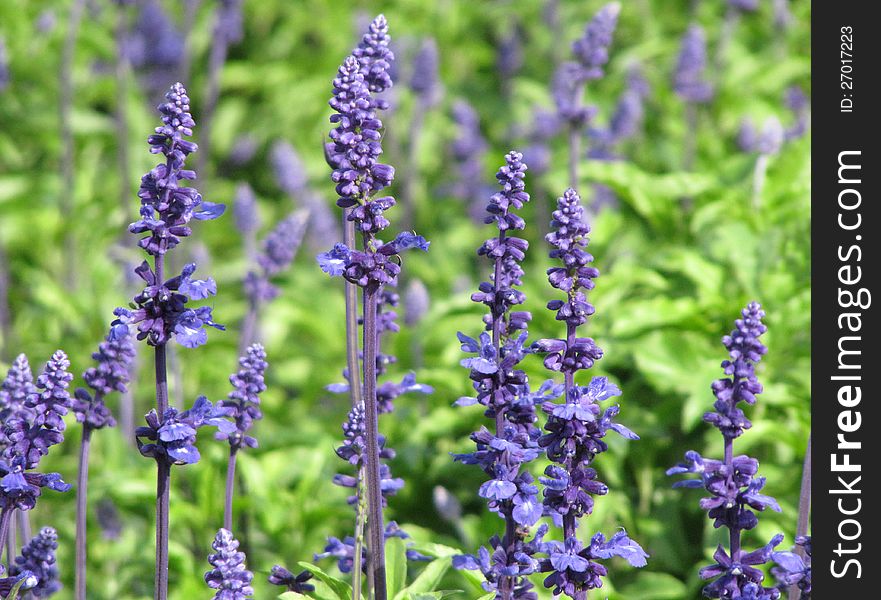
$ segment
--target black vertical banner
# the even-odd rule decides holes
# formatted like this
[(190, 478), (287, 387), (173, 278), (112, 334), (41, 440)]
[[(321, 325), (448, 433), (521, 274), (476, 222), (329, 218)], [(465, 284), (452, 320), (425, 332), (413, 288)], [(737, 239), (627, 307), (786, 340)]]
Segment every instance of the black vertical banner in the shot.
[(881, 198), (878, 125), (881, 102), (877, 62), (881, 56), (881, 34), (873, 17), (877, 3), (845, 0), (813, 2), (812, 29), (812, 230), (812, 413), (814, 453), (812, 474), (813, 598), (869, 599), (879, 597), (875, 559), (881, 494), (881, 431), (877, 428), (880, 404), (872, 382), (878, 383), (874, 349), (878, 349), (878, 271), (881, 230), (874, 206)]

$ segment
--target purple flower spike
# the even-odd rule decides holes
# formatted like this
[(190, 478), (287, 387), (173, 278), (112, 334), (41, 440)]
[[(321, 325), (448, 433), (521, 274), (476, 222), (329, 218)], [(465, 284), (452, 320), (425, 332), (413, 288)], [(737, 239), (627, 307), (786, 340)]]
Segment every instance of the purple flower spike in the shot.
[(686, 102), (695, 103), (707, 103), (713, 98), (714, 92), (712, 84), (704, 78), (707, 62), (706, 41), (704, 31), (699, 25), (691, 25), (683, 38), (673, 80), (675, 93)]
[(264, 348), (259, 344), (253, 344), (247, 348), (246, 355), (239, 359), (240, 368), (237, 373), (230, 376), (230, 382), (234, 389), (229, 395), (227, 400), (220, 401), (219, 406), (228, 410), (228, 415), (235, 420), (235, 431), (228, 433), (221, 431), (214, 436), (219, 440), (228, 440), (232, 450), (236, 451), (244, 446), (252, 448), (257, 448), (257, 440), (246, 433), (253, 427), (253, 421), (261, 419), (263, 415), (260, 409), (260, 395), (266, 388), (264, 381), (264, 374), (268, 365)]
[(36, 536), (29, 541), (22, 549), (21, 554), (15, 558), (15, 563), (11, 566), (10, 574), (15, 576), (29, 573), (36, 578), (37, 582), (28, 592), (38, 598), (48, 597), (61, 589), (59, 571), (56, 565), (56, 553), (58, 546), (56, 530), (51, 527), (43, 527)]
[(220, 528), (212, 544), (213, 554), (208, 555), (208, 561), (214, 568), (210, 571), (206, 572), (204, 577), (205, 581), (210, 588), (217, 590), (213, 600), (246, 600), (252, 597), (254, 592), (251, 586), (253, 575), (245, 566), (245, 553), (238, 551), (239, 543), (227, 529)]
[(493, 552), (481, 547), (477, 554), (454, 557), (455, 568), (480, 570), (484, 577), (483, 588), (504, 598), (534, 599), (535, 595), (526, 576), (538, 570), (538, 561), (534, 557), (542, 548), (541, 539), (547, 528), (543, 526), (531, 541), (527, 541), (529, 530), (542, 516), (543, 510), (533, 478), (525, 466), (541, 454), (537, 442), (540, 432), (535, 425), (537, 418), (535, 407), (537, 398), (554, 395), (553, 384), (544, 384), (538, 392), (532, 393), (525, 372), (517, 367), (526, 355), (527, 326), (532, 317), (528, 312), (515, 310), (526, 298), (519, 288), (523, 271), (521, 265), (529, 243), (511, 233), (524, 229), (525, 223), (517, 213), (530, 199), (524, 184), (526, 169), (521, 152), (512, 151), (505, 156), (505, 163), (496, 174), (499, 191), (492, 195), (486, 209), (485, 223), (494, 224), (497, 234), (485, 241), (477, 252), (492, 264), (492, 275), (471, 297), (474, 302), (486, 305), (488, 313), (483, 318), (485, 330), (477, 339), (458, 333), (462, 351), (474, 355), (462, 360), (461, 364), (468, 369), (477, 396), (458, 399), (456, 406), (480, 404), (485, 407), (484, 415), (495, 423), (494, 431), (482, 427), (471, 435), (476, 450), (468, 454), (453, 454), (456, 461), (481, 467), (487, 477), (477, 493), (487, 500), (488, 509), (506, 521), (504, 537), (495, 536), (489, 541)]
[(552, 248), (548, 255), (561, 263), (547, 270), (549, 284), (567, 295), (565, 300), (551, 300), (547, 305), (566, 326), (566, 338), (537, 340), (531, 347), (534, 352), (544, 354), (544, 366), (552, 372), (561, 371), (564, 377), (563, 404), (549, 398), (542, 401), (541, 408), (548, 416), (544, 434), (536, 440), (551, 462), (540, 481), (544, 484), (544, 509), (563, 530), (564, 543), (549, 543), (548, 558), (541, 560), (541, 571), (550, 573), (544, 581), (544, 586), (573, 598), (583, 598), (587, 590), (602, 587), (607, 570), (599, 561), (616, 556), (624, 557), (634, 567), (645, 567), (648, 554), (622, 530), (607, 541), (602, 533), (597, 533), (586, 548), (576, 537), (577, 520), (593, 513), (595, 497), (609, 494), (609, 487), (598, 479), (598, 474), (592, 465), (596, 457), (609, 449), (604, 437), (611, 430), (628, 439), (638, 440), (636, 433), (613, 421), (620, 409), (616, 406), (602, 409), (599, 403), (621, 394), (621, 390), (605, 377), (594, 377), (587, 386), (576, 385), (575, 377), (579, 371), (590, 368), (604, 355), (593, 339), (577, 337), (577, 328), (586, 323), (595, 308), (587, 301), (586, 292), (592, 289), (600, 271), (590, 265), (594, 259), (586, 250), (590, 228), (583, 220), (583, 211), (578, 194), (570, 187), (559, 200), (546, 239)]
[(609, 60), (608, 48), (612, 41), (621, 7), (621, 3), (613, 2), (602, 7), (588, 24), (582, 37), (575, 41), (572, 47), (573, 53), (582, 68), (580, 78), (584, 81), (601, 78), (603, 74), (603, 67)]
[(237, 186), (233, 206), (233, 213), (235, 225), (241, 234), (246, 235), (252, 233), (258, 229), (260, 224), (257, 209), (257, 201), (253, 189), (246, 183), (242, 183)]
[(724, 527), (730, 530), (731, 548), (727, 550), (720, 546), (714, 555), (717, 564), (701, 569), (701, 578), (713, 580), (703, 590), (705, 596), (711, 598), (764, 598), (775, 600), (780, 597), (778, 589), (761, 587), (764, 575), (756, 566), (769, 562), (774, 554), (773, 549), (782, 539), (782, 535), (775, 536), (767, 546), (752, 552), (745, 552), (740, 545), (741, 531), (754, 529), (758, 524), (758, 513), (768, 508), (780, 512), (780, 506), (773, 498), (762, 493), (766, 478), (757, 476), (759, 462), (747, 456), (734, 456), (733, 443), (751, 424), (738, 404), (742, 402), (753, 405), (762, 388), (755, 374), (755, 366), (768, 350), (758, 339), (767, 329), (762, 320), (765, 314), (758, 303), (752, 301), (742, 312), (742, 318), (735, 321), (735, 329), (721, 340), (731, 356), (721, 364), (727, 377), (715, 381), (711, 387), (715, 395), (714, 411), (704, 415), (704, 420), (719, 428), (724, 440), (724, 460), (707, 459), (693, 451), (686, 453), (685, 462), (668, 470), (668, 476), (688, 473), (698, 475), (699, 479), (685, 480), (674, 487), (705, 488), (710, 495), (700, 501), (701, 508), (707, 511), (716, 528)]
[(83, 375), (84, 382), (92, 389), (92, 393), (82, 388), (76, 390), (72, 409), (78, 421), (92, 429), (98, 429), (115, 426), (115, 422), (109, 409), (104, 402), (104, 397), (113, 392), (125, 393), (130, 377), (130, 371), (135, 354), (132, 336), (128, 334), (117, 336), (111, 332), (99, 346), (98, 352), (91, 354), (97, 365), (89, 368)]
[[(15, 419), (22, 419), (29, 422), (33, 417), (33, 413), (27, 406), (28, 397), (36, 392), (33, 375), (26, 355), (21, 354), (12, 362), (5, 379), (0, 387), (0, 423), (5, 423)], [(5, 437), (4, 428), (0, 428), (0, 452), (8, 446), (9, 442)]]
[(188, 223), (194, 218), (201, 220), (217, 218), (224, 212), (224, 205), (203, 202), (197, 189), (179, 186), (180, 180), (193, 180), (196, 176), (194, 172), (184, 168), (187, 156), (197, 150), (197, 145), (184, 137), (192, 136), (195, 123), (190, 112), (189, 98), (183, 84), (175, 83), (166, 94), (166, 102), (159, 106), (163, 124), (148, 139), (153, 154), (164, 154), (167, 162), (158, 165), (143, 177), (138, 195), (141, 199), (141, 220), (130, 225), (129, 230), (134, 234), (150, 233), (138, 243), (150, 255), (163, 255), (178, 244), (181, 238), (192, 234)]
[(440, 100), (441, 90), (438, 71), (438, 61), (439, 61), (437, 44), (433, 38), (425, 38), (413, 58), (412, 73), (409, 83), (410, 87), (419, 99), (422, 110), (432, 107)]

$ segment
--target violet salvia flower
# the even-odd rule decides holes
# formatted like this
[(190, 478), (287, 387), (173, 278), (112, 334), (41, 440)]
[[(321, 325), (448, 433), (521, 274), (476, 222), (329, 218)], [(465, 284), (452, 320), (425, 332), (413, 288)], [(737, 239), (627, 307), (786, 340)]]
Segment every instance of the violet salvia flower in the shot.
[(568, 134), (568, 179), (571, 187), (577, 186), (579, 181), (578, 166), (581, 159), (581, 139), (583, 128), (596, 112), (596, 108), (584, 106), (583, 101), (585, 83), (603, 76), (604, 72), (603, 68), (609, 59), (609, 49), (616, 26), (621, 7), (620, 3), (614, 2), (603, 6), (588, 24), (582, 37), (574, 42), (572, 48), (575, 60), (561, 64), (555, 72), (552, 87), (552, 91), (560, 120), (567, 124)]
[(673, 79), (674, 90), (681, 99), (688, 103), (707, 103), (714, 97), (713, 85), (706, 79), (707, 56), (706, 41), (703, 28), (693, 23), (688, 29), (682, 39), (681, 46)]
[(220, 402), (220, 406), (227, 409), (229, 416), (233, 418), (235, 423), (235, 431), (231, 433), (218, 432), (215, 437), (219, 440), (227, 440), (234, 451), (246, 446), (252, 448), (257, 448), (257, 440), (247, 434), (255, 421), (262, 418), (259, 395), (266, 389), (264, 374), (268, 364), (266, 360), (266, 352), (261, 344), (253, 344), (247, 348), (246, 354), (239, 359), (240, 369), (229, 378), (230, 382), (234, 389), (228, 394), (228, 399)]
[(295, 258), (303, 239), (309, 218), (308, 212), (301, 209), (290, 214), (276, 225), (263, 241), (261, 250), (255, 258), (256, 266), (244, 277), (243, 286), (248, 302), (248, 310), (242, 323), (239, 343), (240, 353), (244, 353), (257, 336), (258, 323), (262, 306), (276, 298), (281, 292), (270, 280), (288, 268)]
[(277, 184), (297, 205), (307, 210), (309, 214), (308, 231), (310, 246), (317, 248), (323, 247), (328, 239), (339, 239), (340, 235), (339, 226), (336, 218), (323, 199), (309, 184), (308, 175), (301, 157), (290, 143), (280, 139), (274, 143), (270, 151), (270, 161)]
[(785, 136), (786, 140), (798, 139), (804, 136), (808, 129), (810, 116), (810, 100), (800, 86), (791, 86), (786, 90), (785, 97), (785, 106), (792, 113), (795, 118), (795, 123), (786, 129)]
[(251, 586), (253, 575), (245, 566), (245, 554), (238, 550), (239, 543), (229, 530), (221, 528), (216, 535), (212, 545), (214, 552), (208, 556), (208, 561), (214, 568), (210, 571), (206, 572), (204, 577), (205, 581), (210, 588), (217, 590), (213, 600), (246, 600), (252, 597), (254, 592)]
[(598, 79), (604, 75), (603, 68), (609, 59), (608, 49), (612, 41), (621, 7), (620, 3), (612, 2), (601, 8), (587, 25), (581, 38), (577, 39), (572, 46), (573, 55), (582, 69), (581, 77), (583, 81)]
[(485, 331), (478, 340), (459, 332), (458, 337), (464, 351), (475, 356), (461, 360), (461, 365), (468, 368), (477, 396), (458, 399), (458, 406), (480, 404), (486, 407), (485, 416), (494, 421), (494, 431), (482, 427), (470, 437), (476, 443), (476, 452), (454, 456), (455, 460), (481, 467), (488, 478), (480, 488), (479, 495), (487, 500), (488, 507), (505, 521), (504, 537), (495, 536), (490, 542), (493, 552), (482, 547), (476, 556), (457, 557), (455, 564), (461, 568), (480, 569), (485, 576), (484, 589), (497, 592), (499, 598), (535, 598), (525, 577), (535, 571), (538, 563), (531, 558), (539, 546), (526, 543), (527, 531), (542, 517), (542, 508), (532, 476), (522, 466), (540, 455), (533, 397), (529, 393), (527, 376), (517, 366), (526, 354), (524, 346), (531, 314), (516, 309), (526, 298), (518, 289), (523, 273), (520, 262), (524, 260), (528, 242), (510, 233), (525, 229), (525, 222), (515, 211), (529, 201), (524, 182), (526, 167), (519, 152), (513, 151), (505, 155), (506, 164), (500, 168), (496, 176), (501, 190), (492, 196), (486, 208), (485, 223), (495, 223), (498, 233), (483, 243), (477, 253), (492, 262), (493, 273), (489, 281), (480, 284), (479, 291), (471, 295), (472, 301), (485, 305), (489, 311), (483, 318)]
[(25, 469), (35, 468), (52, 445), (62, 443), (65, 426), (63, 419), (73, 404), (68, 389), (73, 377), (69, 371), (70, 363), (65, 353), (59, 349), (52, 356), (36, 380), (35, 389), (27, 398), (24, 411), (4, 423), (5, 436), (9, 444), (4, 451), (3, 458), (10, 463), (21, 457)]
[(304, 594), (315, 590), (315, 586), (307, 582), (313, 577), (311, 572), (305, 570), (296, 575), (281, 565), (274, 565), (268, 578), (268, 582), (273, 585), (284, 587), (289, 591), (298, 592), (296, 593)]
[(6, 569), (0, 566), (0, 595), (6, 598), (17, 585), (20, 593), (34, 588), (39, 583), (36, 575), (29, 571), (23, 571), (14, 576), (2, 577)]
[(232, 526), (232, 501), (235, 476), (236, 454), (243, 447), (257, 448), (257, 440), (248, 434), (254, 421), (262, 418), (259, 395), (266, 389), (264, 374), (268, 365), (264, 348), (259, 344), (252, 344), (239, 360), (240, 369), (229, 378), (234, 390), (228, 394), (228, 399), (217, 403), (220, 407), (226, 409), (229, 416), (234, 419), (234, 430), (230, 432), (221, 430), (214, 437), (219, 440), (228, 440), (230, 447), (227, 474), (225, 503), (224, 526), (230, 530)]
[(187, 347), (194, 347), (207, 342), (206, 326), (225, 329), (213, 321), (211, 307), (186, 308), (188, 300), (200, 300), (216, 293), (214, 279), (199, 280), (192, 277), (196, 268), (195, 264), (187, 265), (179, 276), (164, 279), (164, 255), (178, 244), (181, 238), (191, 235), (190, 221), (215, 219), (225, 211), (224, 205), (204, 202), (197, 189), (179, 186), (180, 180), (194, 180), (195, 172), (184, 168), (186, 157), (197, 149), (197, 145), (183, 137), (192, 135), (193, 120), (186, 91), (180, 83), (176, 83), (168, 91), (165, 102), (159, 106), (163, 124), (148, 139), (152, 153), (164, 155), (166, 160), (142, 177), (139, 195), (141, 199), (141, 219), (129, 226), (129, 230), (134, 234), (149, 233), (138, 244), (156, 261), (152, 268), (145, 260), (134, 272), (147, 284), (144, 290), (133, 299), (137, 309), (118, 308), (112, 333), (114, 337), (128, 333), (128, 325), (137, 325), (137, 338), (159, 348), (172, 339)]
[[(190, 409), (181, 412), (172, 406), (165, 410), (161, 418), (156, 410), (152, 409), (146, 416), (147, 426), (138, 427), (136, 431), (138, 449), (143, 456), (153, 458), (159, 462), (182, 465), (197, 463), (201, 455), (195, 445), (198, 428), (205, 426), (214, 426), (222, 433), (229, 435), (236, 431), (236, 425), (226, 418), (232, 415), (230, 409), (223, 406), (215, 406), (203, 396), (199, 396)], [(146, 442), (140, 439), (145, 438)]]
[[(359, 60), (360, 70), (364, 77), (364, 81), (372, 94), (381, 93), (392, 87), (392, 79), (390, 75), (390, 70), (395, 57), (389, 46), (391, 40), (388, 34), (388, 24), (384, 15), (379, 14), (370, 24), (361, 41), (351, 54)], [(385, 109), (387, 105), (373, 97), (372, 102), (376, 108)]]
[(473, 106), (463, 100), (457, 100), (452, 106), (452, 115), (455, 125), (456, 135), (450, 146), (450, 153), (454, 166), (455, 180), (449, 188), (451, 195), (465, 203), (473, 220), (477, 222), (482, 222), (484, 208), (480, 200), (491, 193), (491, 188), (483, 178), (484, 161), (488, 146), (481, 130), (479, 117)]
[[(341, 540), (335, 537), (330, 537), (323, 553), (314, 554), (314, 560), (318, 561), (327, 558), (336, 558), (338, 569), (343, 573), (353, 572), (355, 551), (357, 546), (355, 538), (348, 536)], [(386, 524), (383, 539), (387, 540), (394, 537), (408, 540), (410, 536), (400, 529), (395, 521), (391, 521)], [(408, 561), (427, 561), (431, 559), (411, 548), (407, 548), (405, 555)], [(363, 567), (363, 571), (367, 573), (367, 549), (362, 547), (362, 559), (360, 563)]]
[(764, 575), (756, 566), (769, 562), (783, 535), (776, 535), (765, 547), (746, 553), (741, 546), (741, 533), (755, 528), (758, 523), (757, 513), (769, 508), (779, 512), (781, 508), (772, 497), (762, 494), (765, 478), (757, 476), (758, 461), (745, 455), (734, 456), (733, 441), (752, 425), (738, 404), (742, 402), (753, 405), (763, 388), (755, 373), (755, 366), (768, 349), (758, 339), (767, 329), (761, 320), (765, 314), (758, 303), (752, 302), (742, 312), (742, 318), (735, 321), (735, 329), (722, 340), (731, 357), (721, 363), (726, 376), (711, 385), (716, 398), (713, 411), (704, 414), (704, 420), (718, 428), (724, 439), (724, 460), (707, 459), (692, 451), (686, 453), (684, 462), (668, 470), (667, 475), (694, 473), (700, 478), (678, 481), (673, 487), (704, 488), (711, 494), (700, 502), (701, 508), (707, 511), (716, 528), (725, 527), (730, 531), (730, 544), (727, 550), (721, 544), (714, 553), (715, 564), (701, 569), (701, 579), (712, 580), (703, 590), (705, 596), (711, 598), (738, 598), (749, 593), (774, 600), (780, 596), (776, 588), (762, 588)]
[(512, 79), (515, 77), (522, 67), (524, 62), (524, 56), (522, 44), (523, 33), (519, 25), (516, 25), (501, 39), (497, 46), (496, 61), (496, 68), (500, 77), (503, 91), (506, 96), (510, 96)]
[(775, 577), (782, 592), (795, 585), (801, 593), (801, 599), (810, 600), (812, 589), (812, 578), (811, 563), (812, 553), (811, 536), (798, 536), (795, 541), (796, 545), (801, 549), (803, 555), (793, 552), (773, 552), (770, 557), (775, 564), (771, 569), (771, 574)]
[(421, 109), (425, 110), (435, 105), (441, 97), (441, 88), (438, 67), (439, 58), (437, 44), (434, 38), (428, 37), (422, 41), (412, 60), (412, 71), (409, 81), (409, 86), (419, 100)]
[(594, 377), (585, 387), (574, 381), (578, 371), (588, 369), (604, 355), (592, 338), (577, 337), (577, 328), (586, 323), (594, 308), (587, 299), (586, 292), (594, 288), (594, 280), (600, 273), (592, 264), (594, 258), (586, 250), (590, 228), (583, 220), (583, 211), (578, 194), (570, 187), (558, 201), (547, 240), (552, 247), (549, 256), (560, 261), (563, 265), (547, 269), (550, 285), (566, 294), (566, 300), (552, 300), (546, 305), (566, 327), (566, 337), (562, 339), (540, 339), (531, 345), (532, 350), (545, 355), (544, 364), (546, 369), (564, 374), (564, 401), (561, 405), (548, 399), (542, 403), (542, 409), (548, 416), (544, 434), (537, 440), (551, 462), (543, 476), (545, 509), (563, 529), (563, 542), (552, 542), (547, 545), (548, 558), (541, 560), (541, 571), (549, 573), (543, 584), (557, 594), (562, 593), (577, 599), (585, 599), (587, 590), (601, 587), (606, 568), (597, 561), (619, 555), (635, 567), (646, 566), (647, 553), (622, 530), (608, 539), (598, 532), (587, 546), (575, 536), (578, 520), (593, 513), (594, 496), (608, 494), (608, 487), (597, 479), (598, 473), (592, 466), (597, 455), (609, 449), (604, 439), (609, 429), (630, 440), (638, 439), (637, 435), (614, 420), (620, 410), (617, 405), (602, 409), (599, 403), (621, 394), (620, 389), (604, 377)]
[[(19, 354), (12, 363), (0, 388), (0, 423), (5, 423), (13, 419), (18, 418), (30, 421), (33, 417), (32, 411), (27, 406), (28, 397), (36, 391), (32, 372), (26, 354)], [(5, 436), (4, 427), (0, 431), (0, 453), (8, 446), (8, 441)]]
[(92, 356), (97, 364), (83, 372), (83, 378), (87, 386), (92, 389), (92, 393), (82, 388), (76, 390), (72, 410), (79, 422), (91, 429), (98, 429), (115, 426), (115, 422), (110, 411), (104, 403), (104, 396), (114, 392), (126, 393), (130, 377), (130, 369), (135, 356), (135, 349), (130, 335), (117, 335), (109, 334)]
[[(68, 389), (72, 376), (68, 371), (70, 364), (65, 353), (60, 350), (55, 352), (38, 377), (34, 387), (27, 397), (23, 410), (3, 422), (4, 436), (7, 444), (0, 459), (0, 548), (4, 548), (13, 509), (24, 511), (33, 509), (44, 488), (62, 492), (67, 491), (72, 487), (63, 481), (59, 473), (43, 473), (36, 471), (42, 457), (48, 453), (50, 447), (62, 442), (65, 425), (62, 419), (72, 404)], [(25, 365), (19, 364), (19, 369), (24, 369)], [(27, 381), (27, 375), (23, 373), (23, 379)]]
[(425, 284), (420, 279), (412, 279), (407, 285), (404, 295), (404, 325), (411, 326), (418, 324), (428, 312), (431, 301), (429, 292)]
[(232, 208), (235, 226), (241, 234), (245, 236), (253, 234), (260, 226), (260, 221), (257, 209), (257, 201), (253, 190), (248, 183), (242, 183), (237, 186)]
[[(369, 568), (374, 580), (376, 600), (386, 600), (387, 595), (385, 574), (382, 481), (379, 444), (376, 369), (378, 357), (379, 331), (377, 327), (377, 302), (384, 286), (396, 284), (400, 268), (400, 253), (413, 247), (427, 251), (429, 243), (422, 237), (410, 232), (399, 233), (392, 241), (384, 242), (375, 236), (390, 225), (383, 213), (396, 204), (391, 196), (374, 197), (390, 184), (394, 176), (394, 168), (379, 162), (382, 124), (377, 113), (389, 104), (375, 96), (392, 85), (388, 70), (394, 57), (389, 49), (388, 24), (381, 14), (374, 19), (359, 45), (340, 67), (333, 83), (333, 96), (329, 102), (334, 111), (330, 122), (336, 125), (329, 134), (331, 141), (325, 148), (326, 159), (333, 170), (332, 176), (338, 197), (337, 205), (344, 209), (347, 221), (355, 227), (348, 227), (347, 240), (354, 246), (354, 231), (360, 231), (363, 239), (362, 251), (339, 243), (330, 251), (317, 256), (321, 268), (332, 275), (341, 275), (350, 283), (362, 288), (363, 306), (363, 356), (362, 377), (366, 431), (366, 474), (368, 519), (370, 523)], [(348, 344), (352, 353), (352, 316), (347, 319)], [(347, 294), (347, 311), (350, 316), (353, 309), (352, 294)], [(349, 369), (354, 366), (350, 358)]]
[(28, 592), (39, 598), (48, 597), (61, 589), (58, 567), (56, 565), (56, 553), (58, 546), (56, 530), (51, 527), (44, 527), (22, 548), (21, 555), (15, 558), (15, 562), (11, 567), (10, 572), (12, 576), (29, 573), (35, 577), (38, 582)]

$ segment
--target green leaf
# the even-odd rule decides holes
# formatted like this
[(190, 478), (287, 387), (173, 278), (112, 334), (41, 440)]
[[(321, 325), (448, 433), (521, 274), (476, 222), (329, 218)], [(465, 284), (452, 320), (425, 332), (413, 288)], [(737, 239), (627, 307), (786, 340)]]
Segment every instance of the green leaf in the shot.
[(435, 591), (426, 593), (408, 594), (406, 596), (406, 600), (438, 600), (458, 594), (463, 592), (461, 590), (443, 590), (439, 591)]
[(489, 593), (478, 598), (477, 600), (494, 600), (496, 595), (494, 594), (496, 593)]
[(386, 571), (388, 596), (394, 598), (405, 589), (406, 585), (407, 571), (406, 546), (404, 542), (401, 538), (393, 537), (386, 541)]
[(307, 570), (324, 583), (333, 591), (340, 600), (349, 600), (352, 596), (352, 588), (348, 583), (325, 573), (322, 569), (308, 562), (302, 561), (298, 563), (300, 567)]
[(621, 589), (620, 594), (622, 598), (638, 598), (642, 600), (676, 600), (687, 596), (687, 588), (685, 584), (669, 574), (654, 572), (641, 572), (636, 582)]
[(304, 599), (308, 600), (308, 596), (303, 595), (299, 593), (291, 591), (287, 591), (289, 592), (285, 592), (278, 596), (278, 600), (299, 600)]
[(436, 559), (427, 565), (422, 572), (418, 575), (410, 586), (394, 597), (397, 600), (404, 597), (402, 593), (413, 594), (417, 594), (436, 591), (435, 589), (439, 584), (451, 565), (451, 558), (447, 557)]
[(17, 600), (19, 592), (22, 587), (27, 580), (27, 578), (23, 578), (17, 582), (12, 588), (7, 596), (5, 600)]

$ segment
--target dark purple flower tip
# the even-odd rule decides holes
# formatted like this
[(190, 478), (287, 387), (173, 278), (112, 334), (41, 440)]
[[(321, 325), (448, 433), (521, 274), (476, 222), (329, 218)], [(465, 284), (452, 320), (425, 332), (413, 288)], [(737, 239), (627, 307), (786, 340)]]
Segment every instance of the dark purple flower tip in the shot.
[(214, 568), (210, 571), (206, 572), (204, 577), (205, 581), (210, 588), (218, 590), (214, 596), (214, 600), (246, 600), (252, 597), (254, 592), (251, 586), (253, 575), (245, 566), (245, 556), (243, 552), (238, 551), (239, 543), (227, 529), (219, 529), (211, 546), (215, 553), (208, 555), (208, 561)]
[(316, 257), (321, 270), (333, 277), (342, 276), (351, 259), (351, 251), (348, 247), (341, 243), (337, 243), (331, 250), (320, 254)]
[(274, 565), (268, 578), (268, 582), (273, 585), (286, 587), (288, 591), (304, 594), (315, 590), (315, 586), (311, 584), (307, 583), (313, 576), (311, 572), (305, 570), (296, 575), (282, 566), (278, 565)]

